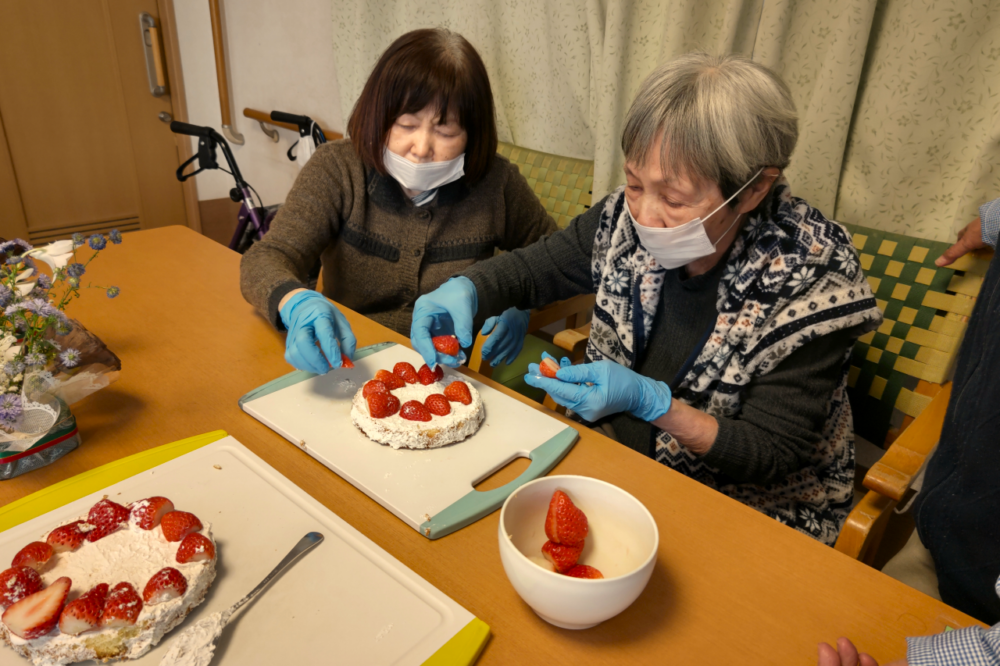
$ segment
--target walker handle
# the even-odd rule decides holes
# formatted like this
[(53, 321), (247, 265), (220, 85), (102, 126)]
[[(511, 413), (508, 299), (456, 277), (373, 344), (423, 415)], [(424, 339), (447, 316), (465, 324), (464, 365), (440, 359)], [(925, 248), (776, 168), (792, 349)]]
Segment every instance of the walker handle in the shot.
[(170, 128), (173, 133), (202, 137), (209, 137), (215, 131), (210, 127), (197, 126), (179, 121), (171, 121)]

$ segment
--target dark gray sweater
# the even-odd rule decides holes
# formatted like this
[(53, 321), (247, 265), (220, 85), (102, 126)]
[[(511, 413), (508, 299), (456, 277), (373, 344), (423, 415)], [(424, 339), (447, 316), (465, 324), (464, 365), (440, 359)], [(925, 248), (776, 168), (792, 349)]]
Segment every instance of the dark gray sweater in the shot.
[(321, 145), (303, 168), (265, 237), (246, 252), (241, 263), (241, 290), (247, 301), (257, 307), (279, 330), (284, 329), (277, 310), (281, 298), (294, 289), (305, 287), (308, 271), (322, 258), (322, 294), (404, 335), (409, 334), (413, 305), (418, 297), (437, 288), (452, 275), (479, 260), (492, 256), (495, 248), (506, 250), (522, 247), (555, 230), (556, 225), (517, 168), (505, 158), (496, 154), (484, 179), (470, 187), (463, 179), (441, 187), (435, 199), (421, 208), (414, 205), (393, 178), (382, 176), (364, 165), (347, 139)]
[[(716, 440), (703, 459), (740, 483), (766, 484), (778, 481), (808, 464), (827, 418), (827, 403), (839, 381), (846, 355), (855, 335), (849, 331), (841, 331), (804, 344), (769, 373), (752, 380), (745, 388), (741, 412), (733, 418), (718, 418), (719, 430)], [(603, 207), (602, 201), (574, 220), (568, 228), (530, 246), (472, 266), (463, 273), (475, 283), (479, 299), (477, 321), (511, 307), (536, 307), (578, 294), (595, 292), (591, 272), (593, 242)], [(697, 352), (717, 315), (716, 302), (718, 287), (725, 264), (725, 258), (708, 273), (688, 278), (683, 268), (666, 272), (661, 300), (647, 346), (638, 359), (635, 371), (674, 386), (686, 360)], [(608, 417), (620, 442), (647, 455), (652, 455), (653, 427), (625, 413)]]

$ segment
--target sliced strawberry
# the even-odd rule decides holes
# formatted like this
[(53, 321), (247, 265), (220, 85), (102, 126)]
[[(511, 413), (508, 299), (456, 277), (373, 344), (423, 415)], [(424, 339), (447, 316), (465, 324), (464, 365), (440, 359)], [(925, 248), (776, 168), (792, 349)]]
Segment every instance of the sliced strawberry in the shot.
[(370, 380), (363, 385), (362, 396), (366, 398), (375, 393), (388, 394), (389, 390), (383, 382), (376, 380)]
[(86, 538), (89, 542), (94, 542), (112, 533), (128, 520), (130, 513), (127, 508), (108, 499), (102, 499), (91, 508), (86, 522), (95, 528), (87, 532)]
[(399, 413), (401, 418), (413, 421), (431, 421), (432, 415), (423, 404), (416, 400), (412, 400), (403, 404)]
[(393, 373), (387, 370), (381, 369), (375, 375), (374, 379), (382, 382), (391, 391), (402, 387), (406, 384), (402, 379)]
[(342, 354), (341, 358), (342, 368), (352, 369), (355, 367), (353, 361), (348, 357), (344, 354)]
[(71, 579), (62, 576), (47, 587), (24, 598), (10, 606), (2, 615), (2, 621), (12, 633), (25, 640), (31, 640), (47, 634), (56, 626), (71, 586)]
[(82, 526), (90, 527), (82, 520), (78, 520), (71, 523), (56, 528), (46, 537), (46, 541), (53, 549), (55, 553), (74, 551), (80, 547), (86, 538), (87, 529), (81, 529)]
[(105, 582), (96, 586), (83, 595), (67, 604), (61, 613), (59, 620), (59, 628), (62, 633), (70, 635), (78, 635), (87, 631), (98, 629), (109, 591), (109, 587)]
[(553, 358), (545, 357), (539, 365), (540, 371), (543, 376), (550, 378), (556, 378), (556, 374), (560, 367), (558, 363)]
[(389, 393), (382, 394), (376, 393), (367, 397), (367, 402), (372, 418), (385, 418), (396, 414), (400, 409), (400, 400), (395, 396)]
[(603, 579), (604, 577), (602, 573), (597, 569), (588, 565), (577, 565), (565, 572), (565, 575), (572, 577), (586, 579)]
[(546, 559), (551, 562), (558, 573), (565, 573), (576, 566), (578, 560), (583, 549), (583, 544), (576, 546), (569, 546), (557, 543), (548, 540), (542, 547), (542, 552)]
[(433, 371), (425, 364), (423, 364), (418, 371), (418, 381), (423, 385), (429, 385), (442, 380), (444, 375), (443, 369), (438, 365)]
[(443, 354), (451, 356), (458, 356), (460, 349), (460, 345), (456, 336), (452, 335), (447, 335), (443, 336), (437, 336), (432, 338), (432, 342), (436, 350)]
[(211, 540), (199, 533), (192, 533), (185, 537), (181, 542), (176, 554), (175, 558), (178, 563), (184, 564), (192, 562), (210, 561), (215, 558), (215, 546)]
[(424, 404), (430, 413), (440, 416), (447, 416), (451, 411), (450, 403), (444, 395), (440, 394), (432, 394), (425, 399)]
[(160, 526), (165, 539), (169, 542), (176, 542), (180, 541), (190, 533), (202, 530), (202, 524), (196, 516), (190, 513), (181, 511), (170, 511), (162, 517)]
[(454, 402), (459, 402), (465, 405), (471, 404), (472, 400), (471, 393), (469, 387), (464, 381), (456, 380), (449, 384), (444, 390), (444, 394), (447, 399)]
[(165, 567), (152, 576), (145, 586), (143, 593), (143, 599), (146, 604), (159, 604), (183, 596), (187, 589), (187, 583), (185, 577), (177, 569), (170, 567)]
[(143, 602), (134, 587), (129, 582), (120, 582), (111, 590), (100, 618), (100, 626), (104, 628), (119, 628), (134, 625), (143, 607)]
[(52, 557), (54, 553), (53, 547), (45, 542), (31, 542), (20, 550), (13, 558), (11, 567), (26, 566), (41, 572)]
[(408, 384), (415, 384), (418, 380), (417, 372), (413, 365), (407, 362), (400, 362), (395, 364), (392, 372)]
[(556, 543), (573, 546), (582, 545), (588, 533), (588, 522), (586, 516), (579, 508), (575, 506), (566, 493), (557, 489), (553, 494), (545, 522), (545, 532), (548, 539)]
[(129, 520), (130, 523), (144, 530), (150, 530), (159, 525), (162, 518), (165, 514), (174, 510), (174, 505), (170, 500), (164, 497), (154, 496), (131, 504), (129, 508), (131, 509)]
[(37, 571), (29, 567), (21, 566), (7, 569), (0, 573), (0, 608), (6, 608), (26, 597), (42, 589), (43, 583)]

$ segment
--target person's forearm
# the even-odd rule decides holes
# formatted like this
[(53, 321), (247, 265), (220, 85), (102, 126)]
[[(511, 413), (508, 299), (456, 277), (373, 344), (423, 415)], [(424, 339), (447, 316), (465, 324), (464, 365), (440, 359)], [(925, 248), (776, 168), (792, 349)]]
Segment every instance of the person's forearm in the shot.
[(683, 446), (697, 455), (703, 455), (710, 450), (716, 438), (719, 426), (716, 418), (675, 399), (666, 413), (662, 416), (652, 421), (652, 425), (669, 433)]
[(593, 292), (591, 265), (594, 235), (596, 231), (599, 212), (589, 211), (574, 220), (569, 227), (531, 245), (475, 264), (461, 273), (475, 284), (479, 301), (477, 318), (499, 314), (509, 308), (529, 309), (543, 306), (575, 295)]

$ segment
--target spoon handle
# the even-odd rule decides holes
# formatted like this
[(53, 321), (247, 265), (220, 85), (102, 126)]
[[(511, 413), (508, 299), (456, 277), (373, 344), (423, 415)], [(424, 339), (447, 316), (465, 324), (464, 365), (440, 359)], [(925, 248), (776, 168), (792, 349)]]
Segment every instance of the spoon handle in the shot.
[(324, 536), (317, 532), (311, 532), (303, 536), (300, 540), (272, 571), (252, 590), (245, 596), (231, 606), (228, 612), (231, 615), (260, 592), (280, 573), (307, 552), (323, 541)]

